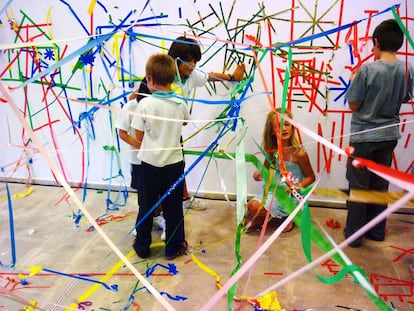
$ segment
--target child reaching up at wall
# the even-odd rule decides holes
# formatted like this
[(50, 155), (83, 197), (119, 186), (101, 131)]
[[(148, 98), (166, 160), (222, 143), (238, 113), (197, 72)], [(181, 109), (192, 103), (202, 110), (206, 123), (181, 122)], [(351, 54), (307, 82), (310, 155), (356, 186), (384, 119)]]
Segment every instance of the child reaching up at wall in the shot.
[[(298, 139), (295, 134), (295, 130), (294, 126), (285, 120), (280, 133), (282, 143), (284, 164), (287, 171), (292, 173), (295, 184), (295, 188), (299, 191), (313, 183), (315, 179), (315, 176), (307, 152), (300, 144)], [(244, 224), (248, 231), (253, 231), (262, 227), (264, 221), (268, 210), (270, 207), (270, 214), (273, 219), (268, 223), (278, 226), (286, 219), (288, 215), (278, 201), (277, 197), (273, 197), (273, 192), (269, 190), (270, 192), (257, 195), (247, 203), (247, 214), (245, 217)], [(273, 162), (271, 163), (266, 159), (264, 164), (267, 169), (273, 164), (277, 169), (280, 164), (279, 162), (277, 136), (277, 127), (280, 126), (277, 120), (277, 113), (274, 111), (270, 111), (267, 116), (263, 134), (262, 146), (267, 154), (268, 158)], [(257, 181), (263, 181), (262, 177), (258, 171), (254, 171), (253, 178)], [(286, 227), (283, 232), (290, 232), (293, 228), (293, 223), (291, 222)], [(288, 192), (292, 191), (284, 181), (280, 180), (279, 185), (286, 186)], [(291, 112), (286, 109), (285, 113), (289, 118), (293, 118)], [(267, 195), (266, 202), (262, 202), (264, 195)], [(275, 111), (281, 112), (280, 107)]]
[[(244, 76), (245, 66), (243, 63), (238, 64), (235, 70), (231, 73), (207, 72), (198, 67), (197, 64), (202, 58), (201, 47), (195, 39), (183, 36), (179, 36), (173, 41), (168, 51), (168, 55), (174, 59), (177, 74), (172, 85), (172, 89), (180, 96), (191, 99), (191, 92), (197, 88), (205, 85), (210, 81), (228, 81), (237, 82), (242, 80)], [(202, 206), (201, 202), (194, 197), (191, 197), (187, 189), (186, 182), (184, 178), (183, 208), (190, 208), (194, 210), (202, 210), (206, 208)], [(143, 93), (136, 91), (129, 98), (133, 99)], [(140, 85), (148, 83), (145, 78)], [(187, 102), (187, 107), (191, 113), (190, 105)]]

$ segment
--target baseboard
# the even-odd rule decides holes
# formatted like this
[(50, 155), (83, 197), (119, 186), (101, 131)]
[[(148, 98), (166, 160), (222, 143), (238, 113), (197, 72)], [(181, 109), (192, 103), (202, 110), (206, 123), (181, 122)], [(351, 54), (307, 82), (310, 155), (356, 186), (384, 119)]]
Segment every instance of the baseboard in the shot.
[[(309, 199), (309, 206), (314, 207), (328, 208), (341, 209), (346, 209), (346, 200), (336, 200), (331, 198), (327, 199), (323, 199), (318, 196), (312, 197), (312, 195)], [(196, 197), (200, 198), (216, 200), (225, 200), (236, 201), (237, 195), (234, 193), (229, 193), (226, 195), (220, 192), (197, 192)], [(52, 180), (35, 179), (30, 180), (30, 184), (36, 185), (49, 186), (54, 186), (59, 187), (61, 186)], [(87, 186), (88, 189), (105, 190), (109, 189), (107, 184), (89, 183), (88, 182)], [(414, 209), (407, 207), (403, 207), (397, 211), (397, 213), (406, 214), (414, 214)], [(18, 183), (27, 183), (27, 179), (14, 178), (10, 178), (7, 182)], [(124, 185), (115, 185), (111, 185), (111, 190), (120, 190), (126, 186)], [(69, 185), (74, 188), (79, 187), (79, 183), (69, 182)], [(131, 188), (128, 185), (127, 189), (131, 192), (136, 192), (136, 190)], [(248, 200), (255, 196), (252, 194), (248, 194), (247, 197)], [(195, 194), (190, 191), (190, 194), (194, 195)], [(81, 187), (85, 187), (82, 183)]]

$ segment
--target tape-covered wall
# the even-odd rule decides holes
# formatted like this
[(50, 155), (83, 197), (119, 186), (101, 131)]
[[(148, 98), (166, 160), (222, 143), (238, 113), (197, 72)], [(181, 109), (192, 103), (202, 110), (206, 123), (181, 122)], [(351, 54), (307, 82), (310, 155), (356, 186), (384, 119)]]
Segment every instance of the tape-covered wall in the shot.
[[(414, 5), (404, 1), (399, 4), (387, 0), (368, 1), (345, 0), (263, 1), (76, 1), (19, 1), (6, 1), (0, 8), (0, 81), (9, 96), (0, 92), (0, 165), (6, 177), (23, 182), (55, 183), (55, 177), (22, 123), (11, 108), (11, 104), (18, 108), (25, 121), (60, 169), (66, 180), (76, 186), (90, 185), (104, 188), (110, 185), (130, 185), (128, 149), (120, 140), (114, 126), (115, 119), (144, 74), (145, 62), (151, 54), (167, 51), (172, 41), (181, 34), (195, 38), (202, 48), (202, 59), (197, 65), (206, 71), (232, 73), (239, 62), (246, 64), (245, 83), (215, 82), (198, 89), (193, 93), (192, 121), (184, 130), (185, 145), (186, 157), (188, 187), (192, 192), (235, 193), (240, 179), (236, 175), (236, 162), (234, 156), (237, 144), (243, 141), (245, 153), (264, 161), (259, 149), (265, 117), (268, 111), (283, 105), (292, 110), (296, 121), (314, 133), (342, 149), (348, 145), (351, 113), (344, 98), (349, 82), (350, 73), (363, 63), (373, 61), (371, 35), (376, 25), (385, 19), (399, 18), (409, 35), (413, 28)], [(316, 139), (299, 131), (299, 136), (309, 155), (321, 187), (346, 188), (345, 169), (346, 159)], [(404, 172), (412, 170), (414, 161), (413, 130), (414, 113), (412, 103), (403, 104), (401, 111), (401, 138), (394, 157), (393, 167)], [(261, 189), (261, 184), (253, 181), (251, 176), (255, 168), (252, 162), (246, 162), (247, 193), (255, 193)], [(413, 50), (408, 36), (398, 57), (413, 64)], [(202, 158), (197, 155), (213, 146), (208, 155)], [(240, 118), (228, 121), (229, 111)]]

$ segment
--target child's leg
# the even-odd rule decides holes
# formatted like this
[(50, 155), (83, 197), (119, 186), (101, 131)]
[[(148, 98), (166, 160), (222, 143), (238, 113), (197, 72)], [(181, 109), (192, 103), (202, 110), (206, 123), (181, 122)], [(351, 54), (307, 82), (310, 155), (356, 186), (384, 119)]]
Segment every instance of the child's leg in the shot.
[[(183, 181), (176, 186), (174, 190), (170, 191), (169, 195), (166, 197), (163, 203), (163, 214), (166, 224), (166, 242), (165, 257), (173, 257), (177, 254), (181, 253), (182, 246), (185, 241), (184, 218), (182, 207)], [(163, 192), (167, 192), (170, 188), (179, 178), (183, 174), (184, 166), (184, 162), (178, 162), (180, 163), (173, 164), (163, 168)]]
[(141, 170), (139, 177), (142, 179), (138, 188), (138, 202), (139, 206), (136, 224), (136, 228), (137, 236), (134, 242), (133, 246), (139, 257), (146, 258), (150, 256), (150, 247), (152, 240), (151, 231), (152, 233), (153, 219), (153, 215), (154, 211), (150, 212), (151, 209), (158, 199), (158, 180), (163, 176), (157, 176), (157, 168), (146, 163), (142, 163)]
[(251, 230), (254, 230), (261, 227), (262, 226), (266, 216), (267, 211), (266, 210), (262, 205), (261, 207), (261, 202), (255, 199), (251, 199), (247, 204), (248, 213), (247, 214), (244, 220), (244, 226)]

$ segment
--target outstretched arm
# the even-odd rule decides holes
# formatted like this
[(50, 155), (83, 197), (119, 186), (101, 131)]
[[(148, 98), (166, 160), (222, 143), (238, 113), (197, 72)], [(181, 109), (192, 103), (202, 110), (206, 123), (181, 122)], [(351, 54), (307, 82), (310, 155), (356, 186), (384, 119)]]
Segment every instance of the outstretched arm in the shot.
[(242, 80), (244, 75), (245, 66), (243, 63), (238, 65), (237, 66), (235, 70), (232, 74), (220, 73), (214, 72), (210, 72), (208, 80), (211, 81), (224, 81), (222, 80), (229, 81), (240, 81)]

